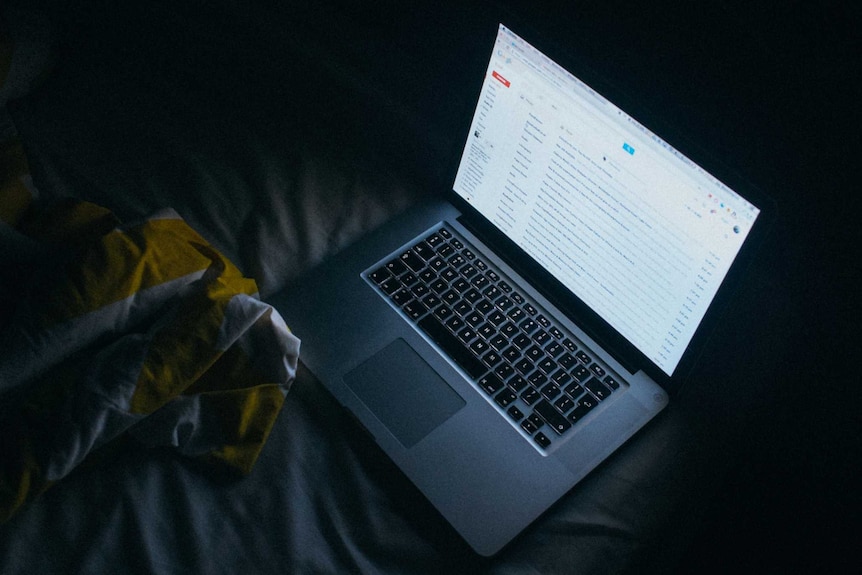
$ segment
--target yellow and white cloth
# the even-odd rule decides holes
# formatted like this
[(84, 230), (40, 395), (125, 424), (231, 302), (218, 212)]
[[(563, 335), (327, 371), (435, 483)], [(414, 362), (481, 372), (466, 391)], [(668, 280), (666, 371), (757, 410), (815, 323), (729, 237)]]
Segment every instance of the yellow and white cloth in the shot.
[[(109, 211), (85, 202), (67, 201), (35, 214), (31, 206), (0, 210), (0, 279), (3, 283), (0, 335), (0, 522), (7, 520), (21, 505), (66, 475), (99, 448), (130, 436), (147, 446), (174, 446), (180, 453), (249, 473), (270, 431), (296, 373), (299, 344), (275, 309), (256, 298), (257, 286), (171, 210), (165, 210), (137, 224), (121, 226)], [(5, 196), (9, 201), (22, 193), (16, 184), (14, 194)]]

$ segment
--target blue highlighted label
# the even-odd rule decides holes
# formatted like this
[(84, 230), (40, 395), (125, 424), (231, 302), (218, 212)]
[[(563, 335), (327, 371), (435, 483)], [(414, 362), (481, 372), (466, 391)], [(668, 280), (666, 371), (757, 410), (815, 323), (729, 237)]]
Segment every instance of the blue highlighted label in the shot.
[(627, 143), (623, 143), (623, 149), (632, 156), (634, 154), (635, 150), (632, 146)]

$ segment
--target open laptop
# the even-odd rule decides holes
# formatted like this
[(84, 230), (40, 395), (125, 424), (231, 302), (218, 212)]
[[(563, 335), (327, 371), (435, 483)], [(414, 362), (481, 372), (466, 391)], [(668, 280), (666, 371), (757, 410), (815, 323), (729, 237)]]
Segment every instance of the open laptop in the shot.
[(763, 208), (727, 185), (507, 28), (499, 25), (451, 192), (444, 198), (420, 206), (359, 241), (272, 301), (303, 343), (302, 360), (461, 535), (479, 554), (493, 555), (663, 409), (686, 368), (694, 361), (714, 308), (751, 245)]

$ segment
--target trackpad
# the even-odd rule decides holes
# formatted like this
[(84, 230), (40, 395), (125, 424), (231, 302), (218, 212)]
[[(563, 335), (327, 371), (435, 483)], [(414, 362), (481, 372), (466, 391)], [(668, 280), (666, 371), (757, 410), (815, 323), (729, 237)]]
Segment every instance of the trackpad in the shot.
[(394, 434), (404, 447), (410, 448), (465, 405), (465, 401), (402, 339), (397, 339), (343, 377), (346, 384), (388, 429)]

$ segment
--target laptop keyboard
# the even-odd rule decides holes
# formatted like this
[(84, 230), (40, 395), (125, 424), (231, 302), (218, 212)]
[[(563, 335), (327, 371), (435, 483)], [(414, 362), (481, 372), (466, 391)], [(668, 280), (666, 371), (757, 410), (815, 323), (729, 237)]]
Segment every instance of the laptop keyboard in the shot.
[(443, 225), (382, 265), (363, 274), (396, 307), (445, 352), (522, 432), (545, 451), (594, 408), (621, 387), (621, 380), (592, 356), (576, 338), (555, 324), (541, 308), (518, 290), (513, 282), (485, 260), (450, 228)]

